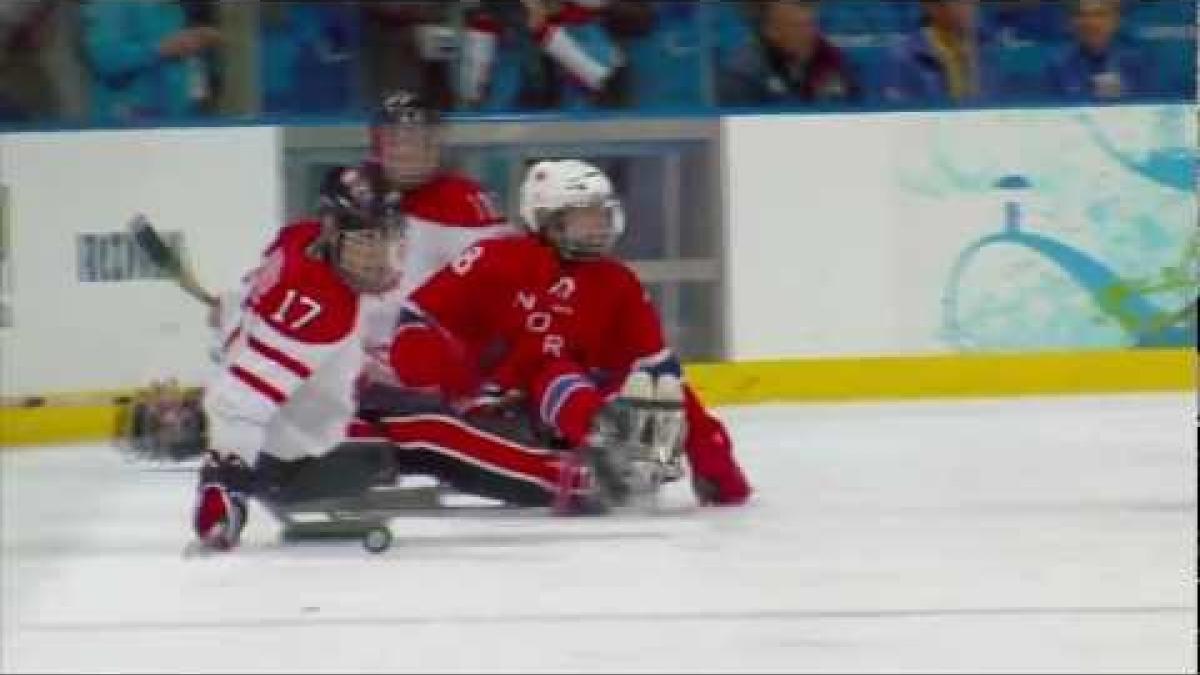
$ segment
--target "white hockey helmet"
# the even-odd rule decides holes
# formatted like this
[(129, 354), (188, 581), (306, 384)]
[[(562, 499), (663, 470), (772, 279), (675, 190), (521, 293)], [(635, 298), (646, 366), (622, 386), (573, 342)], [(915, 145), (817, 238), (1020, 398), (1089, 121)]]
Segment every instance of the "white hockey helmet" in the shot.
[(521, 189), (520, 214), (526, 227), (555, 246), (564, 257), (583, 258), (609, 254), (624, 230), (624, 215), (622, 206), (608, 177), (596, 167), (586, 162), (568, 159), (540, 161), (529, 168)]

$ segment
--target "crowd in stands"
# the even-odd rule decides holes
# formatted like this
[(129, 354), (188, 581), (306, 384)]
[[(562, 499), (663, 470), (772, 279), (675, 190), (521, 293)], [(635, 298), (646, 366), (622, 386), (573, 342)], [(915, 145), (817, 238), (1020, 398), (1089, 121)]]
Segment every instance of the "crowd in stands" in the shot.
[(1196, 99), (1196, 0), (480, 0), (452, 2), (431, 0), (10, 0), (0, 3), (0, 123), (154, 123), (217, 115), (243, 119), (262, 116), (359, 115), (383, 92), (402, 87), (419, 90), (450, 111), (692, 110), (719, 107), (912, 107), (1024, 103)]

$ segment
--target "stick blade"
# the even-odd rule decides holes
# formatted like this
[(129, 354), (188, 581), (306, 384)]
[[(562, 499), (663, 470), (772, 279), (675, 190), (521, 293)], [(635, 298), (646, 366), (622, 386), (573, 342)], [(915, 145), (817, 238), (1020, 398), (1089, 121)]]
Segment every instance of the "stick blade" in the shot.
[(182, 263), (176, 252), (161, 237), (150, 222), (144, 215), (139, 213), (134, 216), (128, 223), (129, 229), (135, 241), (151, 261), (158, 265), (171, 275), (178, 278), (182, 271)]

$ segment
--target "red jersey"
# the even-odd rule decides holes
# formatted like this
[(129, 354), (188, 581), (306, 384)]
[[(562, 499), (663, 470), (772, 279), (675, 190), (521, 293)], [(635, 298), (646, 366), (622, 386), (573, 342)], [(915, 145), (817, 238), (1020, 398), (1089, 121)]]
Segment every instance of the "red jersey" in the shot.
[[(622, 375), (640, 359), (652, 358), (666, 350), (658, 315), (633, 271), (617, 259), (563, 260), (555, 249), (530, 235), (487, 240), (468, 248), (457, 259), (409, 296), (409, 307), (461, 341), (470, 354), (477, 359), (486, 375), (490, 370), (488, 358), (531, 339), (546, 358), (567, 358), (585, 369)], [(532, 373), (512, 373), (519, 380)]]
[(498, 209), (494, 199), (478, 182), (465, 175), (450, 170), (435, 175), (427, 181), (405, 193), (402, 202), (402, 209), (408, 217), (436, 223), (444, 226), (464, 228), (475, 228), (491, 226), (505, 222), (505, 217)]
[[(634, 368), (680, 375), (678, 362), (665, 343), (659, 318), (639, 280), (628, 266), (614, 259), (563, 260), (556, 250), (532, 235), (487, 240), (473, 245), (409, 296), (407, 307), (419, 320), (402, 324), (391, 347), (391, 363), (402, 380), (418, 381), (422, 385), (457, 386), (461, 392), (486, 381), (525, 392), (538, 418), (573, 446), (583, 442), (607, 391), (617, 388)], [(751, 490), (733, 457), (731, 443), (720, 422), (706, 412), (689, 388), (686, 405), (689, 432), (684, 446), (695, 475), (712, 488), (701, 498), (718, 503), (742, 503)], [(466, 363), (471, 372), (453, 372), (456, 363)]]

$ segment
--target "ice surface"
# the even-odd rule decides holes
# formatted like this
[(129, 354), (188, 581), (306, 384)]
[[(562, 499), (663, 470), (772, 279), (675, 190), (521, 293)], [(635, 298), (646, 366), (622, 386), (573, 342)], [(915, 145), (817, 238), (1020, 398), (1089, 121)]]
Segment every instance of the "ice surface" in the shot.
[(266, 511), (254, 508), (244, 544), (235, 554), (184, 559), (194, 469), (129, 461), (110, 446), (7, 450), (0, 455), (1, 670), (6, 672), (339, 671), (372, 672), (516, 671), (1059, 672), (1196, 672), (1196, 396), (1166, 394), (992, 401), (746, 407), (723, 410), (758, 494), (752, 506), (731, 510), (691, 509), (685, 485), (669, 493), (664, 514), (592, 519), (538, 517), (401, 519), (392, 523), (397, 545), (376, 557), (352, 543), (285, 547)]

